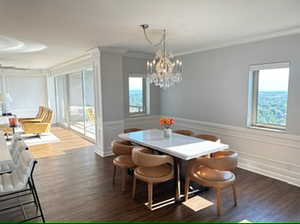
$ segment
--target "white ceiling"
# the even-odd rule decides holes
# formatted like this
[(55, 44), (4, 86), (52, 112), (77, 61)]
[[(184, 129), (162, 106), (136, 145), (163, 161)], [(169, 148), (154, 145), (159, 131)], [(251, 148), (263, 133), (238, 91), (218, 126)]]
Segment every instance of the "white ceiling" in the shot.
[(175, 53), (181, 53), (224, 46), (229, 44), (275, 36), (283, 34), (300, 32), (300, 0), (295, 0), (0, 0), (0, 35), (13, 37), (19, 40), (37, 42), (47, 45), (47, 49), (36, 53), (0, 54), (0, 64), (34, 68), (47, 68), (82, 54), (89, 49), (97, 46), (114, 47), (120, 47), (136, 51), (148, 51), (152, 50), (144, 39), (142, 32), (137, 25), (147, 23), (154, 28), (167, 28), (168, 34), (168, 46)]

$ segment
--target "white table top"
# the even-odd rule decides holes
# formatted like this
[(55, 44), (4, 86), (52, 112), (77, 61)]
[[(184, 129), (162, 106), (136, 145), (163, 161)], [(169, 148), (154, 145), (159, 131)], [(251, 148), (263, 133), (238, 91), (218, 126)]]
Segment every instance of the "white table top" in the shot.
[(209, 141), (189, 136), (174, 133), (168, 138), (163, 137), (163, 131), (158, 129), (150, 129), (146, 130), (128, 133), (119, 134), (119, 137), (122, 139), (128, 140), (136, 143), (168, 154), (173, 156), (184, 160), (188, 160), (219, 151), (226, 149), (228, 149), (229, 146), (225, 144)]

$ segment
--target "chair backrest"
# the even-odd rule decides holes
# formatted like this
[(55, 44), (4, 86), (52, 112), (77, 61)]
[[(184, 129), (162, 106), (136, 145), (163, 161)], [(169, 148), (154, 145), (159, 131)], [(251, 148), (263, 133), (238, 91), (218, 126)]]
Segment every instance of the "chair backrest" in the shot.
[(44, 119), (47, 115), (48, 109), (46, 107), (42, 107), (42, 111), (40, 117), (38, 117), (42, 120), (44, 120)]
[(53, 120), (53, 111), (52, 110), (47, 108), (46, 111), (46, 113), (43, 119), (43, 122), (46, 123), (50, 123), (51, 124)]
[(181, 129), (183, 130), (175, 130), (172, 132), (179, 134), (185, 135), (188, 136), (192, 136), (194, 134), (193, 131), (189, 130), (185, 130)]
[(31, 175), (33, 171), (34, 165), (36, 162), (31, 153), (27, 150), (26, 151), (22, 151), (20, 155), (20, 160), (16, 168), (17, 169), (14, 169), (12, 173), (7, 173), (0, 176), (1, 180), (0, 185), (0, 191), (1, 193), (6, 192), (12, 192), (21, 190), (25, 188), (28, 182), (28, 180)]
[(38, 112), (36, 116), (36, 118), (41, 118), (44, 108), (43, 106), (39, 106), (39, 108)]
[(14, 163), (16, 167), (19, 161), (19, 158), (22, 152), (28, 149), (28, 147), (22, 139), (18, 139), (20, 138), (18, 136), (14, 136), (12, 142), (11, 146), (9, 147), (10, 153), (12, 157)]
[(135, 147), (132, 152), (132, 159), (135, 164), (136, 165), (142, 167), (152, 167), (159, 166), (165, 164), (169, 164), (173, 165), (174, 162), (172, 157), (168, 155), (158, 155), (150, 154), (149, 151), (151, 151), (147, 148), (143, 147)]
[(134, 147), (129, 141), (123, 140), (114, 140), (112, 143), (112, 150), (114, 154), (119, 155), (129, 155), (131, 154)]
[(209, 158), (201, 157), (197, 158), (197, 163), (201, 165), (205, 166), (212, 169), (223, 171), (229, 171), (233, 170), (237, 167), (238, 159), (238, 155), (236, 152), (230, 151), (225, 151), (228, 153), (222, 157), (215, 157)]
[(94, 109), (92, 108), (88, 108), (86, 109), (87, 115), (87, 117), (89, 121), (95, 121), (95, 116)]
[(198, 135), (194, 135), (194, 137), (199, 138), (205, 140), (217, 142), (221, 142), (220, 138), (217, 137), (212, 135), (204, 134), (196, 134)]
[(124, 130), (124, 133), (136, 132), (137, 131), (141, 131), (144, 129), (136, 128), (128, 128)]

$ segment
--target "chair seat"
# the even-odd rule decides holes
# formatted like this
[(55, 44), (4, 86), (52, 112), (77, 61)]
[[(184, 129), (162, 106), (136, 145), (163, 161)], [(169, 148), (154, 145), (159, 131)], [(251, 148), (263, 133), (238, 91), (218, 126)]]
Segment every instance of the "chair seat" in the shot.
[(235, 179), (235, 177), (233, 173), (229, 171), (219, 171), (202, 166), (197, 167), (194, 172), (195, 173), (194, 177), (198, 177), (207, 181), (219, 182), (230, 181)]
[(133, 162), (131, 156), (132, 155), (121, 155), (117, 156), (117, 157), (113, 159), (113, 164), (120, 167), (127, 168), (134, 168), (136, 166)]
[(173, 178), (174, 174), (173, 175), (173, 170), (171, 166), (167, 164), (164, 164), (164, 165), (153, 167), (137, 167), (135, 170), (135, 174), (137, 178), (143, 180), (147, 182), (163, 182)]

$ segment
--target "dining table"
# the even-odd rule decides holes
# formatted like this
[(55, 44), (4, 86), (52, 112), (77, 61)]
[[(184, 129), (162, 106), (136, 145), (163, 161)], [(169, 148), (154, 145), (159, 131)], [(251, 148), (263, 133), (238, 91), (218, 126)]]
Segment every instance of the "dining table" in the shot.
[(127, 133), (123, 133), (118, 135), (121, 139), (127, 140), (141, 146), (147, 147), (172, 156), (174, 158), (174, 162), (176, 185), (176, 195), (175, 197), (176, 201), (179, 201), (181, 196), (180, 187), (181, 183), (180, 178), (180, 160), (189, 161), (195, 159), (201, 156), (208, 155), (215, 152), (228, 149), (229, 147), (228, 145), (223, 143), (210, 141), (190, 136), (175, 133), (171, 133), (170, 137), (165, 137), (163, 130), (159, 129), (149, 129), (145, 130)]

